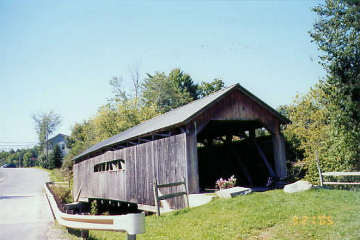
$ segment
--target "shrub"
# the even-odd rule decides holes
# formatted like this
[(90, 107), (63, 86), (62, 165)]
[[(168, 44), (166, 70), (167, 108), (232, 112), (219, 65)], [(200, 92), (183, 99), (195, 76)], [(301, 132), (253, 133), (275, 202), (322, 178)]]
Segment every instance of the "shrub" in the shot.
[(289, 166), (290, 180), (296, 180), (305, 175), (305, 179), (315, 184), (319, 183), (318, 171), (316, 165), (316, 158), (318, 157), (322, 171), (356, 171), (360, 170), (360, 166), (357, 155), (359, 151), (358, 143), (360, 138), (359, 132), (354, 125), (351, 132), (346, 126), (342, 125), (350, 121), (342, 120), (339, 126), (339, 120), (342, 115), (343, 110), (332, 101), (333, 93), (331, 93), (332, 89), (328, 87), (325, 83), (321, 82), (304, 95), (298, 95), (293, 104), (281, 108), (293, 123), (286, 126), (284, 130), (285, 137), (290, 147), (294, 154), (287, 156), (290, 161)]
[(64, 204), (71, 203), (72, 201), (72, 196), (71, 191), (70, 189), (59, 186), (51, 186), (51, 188), (53, 192), (59, 200), (60, 202)]
[(92, 200), (90, 204), (90, 214), (93, 215), (98, 215), (99, 213), (98, 201), (96, 200)]

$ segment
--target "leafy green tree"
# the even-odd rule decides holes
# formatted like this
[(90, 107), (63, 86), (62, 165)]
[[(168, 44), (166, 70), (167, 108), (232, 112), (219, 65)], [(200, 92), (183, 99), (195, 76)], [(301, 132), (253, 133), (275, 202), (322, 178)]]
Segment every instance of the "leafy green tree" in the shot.
[(23, 159), (23, 163), (24, 167), (31, 167), (32, 165), (32, 152), (30, 151), (28, 151), (24, 154)]
[(171, 71), (168, 76), (168, 80), (172, 83), (175, 89), (179, 89), (177, 90), (186, 97), (188, 97), (188, 96), (193, 100), (199, 99), (198, 98), (198, 87), (193, 81), (190, 75), (185, 73), (181, 70), (177, 68)]
[(294, 150), (296, 159), (291, 159), (290, 173), (306, 171), (306, 177), (313, 182), (317, 180), (315, 164), (315, 157), (316, 151), (323, 159), (327, 150), (329, 135), (330, 126), (328, 121), (329, 115), (329, 111), (323, 103), (323, 99), (326, 98), (325, 93), (318, 84), (313, 88), (311, 88), (309, 92), (304, 96), (298, 95), (296, 97), (294, 103), (286, 107), (282, 105), (282, 110), (287, 112), (288, 116), (292, 123), (285, 128), (284, 132), (285, 136), (291, 147)]
[(94, 127), (91, 120), (86, 120), (88, 121), (84, 121), (81, 123), (76, 123), (72, 128), (71, 134), (68, 138), (66, 143), (69, 150), (68, 154), (66, 154), (63, 160), (62, 166), (61, 167), (67, 176), (72, 176), (72, 169), (73, 163), (72, 159), (79, 154), (89, 147), (93, 144), (95, 144), (95, 140)]
[[(330, 114), (329, 118), (334, 126), (331, 129), (329, 138), (333, 139), (334, 143), (328, 152), (330, 157), (337, 156), (353, 170), (360, 169), (360, 164), (357, 162), (360, 157), (360, 150), (359, 146), (360, 138), (360, 2), (352, 0), (326, 0), (314, 8), (314, 12), (318, 14), (319, 19), (314, 26), (311, 36), (318, 46), (322, 53), (320, 57), (322, 63), (328, 74), (326, 80), (322, 86), (323, 90), (328, 96), (325, 103), (329, 110)], [(341, 153), (343, 157), (338, 156)]]
[(180, 69), (174, 69), (167, 75), (164, 73), (156, 73), (153, 75), (147, 74), (148, 78), (145, 78), (143, 85), (143, 97), (145, 105), (149, 106), (154, 104), (157, 108), (158, 112), (163, 113), (197, 99), (197, 86), (193, 82), (191, 78), (188, 74), (184, 74)]
[(0, 154), (0, 166), (1, 166), (7, 163), (7, 159), (10, 154), (9, 152), (5, 151), (1, 151)]
[(198, 88), (198, 97), (201, 98), (206, 96), (210, 94), (220, 90), (224, 88), (224, 82), (220, 79), (215, 78), (213, 81), (209, 82), (201, 82)]
[(49, 155), (48, 166), (47, 168), (52, 169), (56, 168), (60, 168), (61, 166), (63, 157), (62, 154), (60, 147), (57, 145), (56, 144), (53, 150)]
[(46, 155), (43, 153), (41, 153), (38, 158), (38, 165), (41, 167), (48, 169), (49, 167), (49, 161), (47, 161)]
[(62, 152), (59, 145), (55, 145), (53, 152), (54, 157), (53, 160), (55, 168), (60, 168), (62, 164), (63, 157)]
[(224, 88), (224, 82), (220, 79), (215, 79), (210, 82), (201, 82), (200, 85), (194, 83), (190, 75), (185, 73), (181, 69), (175, 68), (167, 75), (164, 73), (156, 73), (153, 75), (147, 74), (147, 77), (142, 85), (143, 89), (142, 96), (146, 106), (155, 105), (159, 113), (163, 113), (188, 103), (192, 101), (203, 97)]
[(304, 174), (307, 179), (313, 182), (318, 182), (318, 174), (315, 160), (318, 156), (323, 171), (350, 171), (358, 169), (360, 163), (353, 158), (356, 151), (352, 146), (357, 146), (353, 133), (338, 128), (336, 117), (342, 113), (340, 106), (335, 104), (330, 100), (332, 95), (325, 91), (328, 87), (324, 86), (325, 82), (320, 82), (306, 94), (302, 96), (298, 95), (293, 104), (286, 106), (282, 106), (283, 111), (285, 111), (292, 124), (287, 125), (284, 130), (284, 134), (292, 152), (288, 156), (290, 163), (290, 172), (294, 175)]
[(45, 113), (34, 114), (32, 117), (35, 123), (35, 128), (39, 138), (39, 142), (42, 151), (43, 150), (45, 146), (46, 155), (47, 159), (48, 157), (48, 139), (50, 135), (54, 132), (61, 123), (61, 119), (60, 115), (57, 114), (52, 111)]
[[(336, 87), (335, 90), (342, 94), (341, 97), (346, 97), (346, 99), (359, 105), (360, 99), (360, 1), (338, 0), (325, 0), (325, 2), (314, 8), (314, 12), (318, 14), (319, 18), (318, 22), (314, 25), (314, 29), (311, 33), (312, 40), (317, 43), (319, 48), (323, 53), (320, 57), (322, 64), (329, 74), (328, 83)], [(360, 108), (357, 108), (354, 117), (359, 117)], [(355, 105), (351, 107), (357, 107)]]

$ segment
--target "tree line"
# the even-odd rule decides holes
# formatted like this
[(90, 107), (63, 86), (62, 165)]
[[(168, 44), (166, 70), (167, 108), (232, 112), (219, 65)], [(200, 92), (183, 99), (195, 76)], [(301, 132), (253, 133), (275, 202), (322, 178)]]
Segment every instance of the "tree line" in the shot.
[(46, 155), (39, 145), (33, 146), (35, 147), (24, 149), (15, 149), (17, 150), (12, 149), (8, 151), (0, 151), (0, 166), (7, 164), (13, 164), (17, 167), (35, 167), (37, 166), (49, 169), (60, 168), (62, 164), (63, 157), (62, 152), (59, 146), (55, 146), (53, 150), (50, 153), (46, 159)]
[(5, 164), (14, 164), (19, 167), (19, 166), (26, 167), (31, 167), (35, 165), (35, 162), (38, 156), (38, 147), (32, 147), (34, 148), (26, 149), (18, 149), (16, 150), (12, 149), (8, 151), (1, 151), (0, 154), (0, 166), (4, 165)]
[[(38, 166), (49, 169), (58, 168), (62, 165), (64, 170), (71, 171), (73, 158), (92, 145), (119, 133), (144, 121), (183, 105), (198, 99), (224, 88), (224, 82), (220, 79), (215, 79), (211, 81), (204, 81), (199, 84), (195, 83), (190, 75), (185, 73), (180, 69), (177, 68), (172, 70), (167, 74), (163, 72), (148, 73), (142, 80), (138, 71), (132, 72), (130, 81), (126, 81), (121, 77), (113, 77), (109, 82), (113, 91), (113, 95), (109, 98), (105, 104), (99, 107), (94, 117), (79, 123), (75, 123), (71, 131), (71, 135), (67, 138), (66, 143), (70, 151), (66, 156), (63, 156), (59, 146), (55, 145), (51, 151), (49, 151), (49, 138), (56, 130), (61, 123), (61, 116), (52, 111), (48, 112), (35, 114), (32, 116), (38, 138), (39, 144), (30, 149), (20, 149), (15, 151), (3, 152), (0, 153), (0, 163), (14, 163), (18, 166), (27, 167)], [(126, 90), (125, 85), (133, 86), (131, 90)]]

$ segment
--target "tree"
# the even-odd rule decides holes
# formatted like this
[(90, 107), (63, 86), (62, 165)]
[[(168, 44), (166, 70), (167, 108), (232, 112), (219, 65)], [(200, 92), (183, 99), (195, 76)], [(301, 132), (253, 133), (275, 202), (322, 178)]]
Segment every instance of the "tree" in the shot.
[(129, 67), (129, 71), (133, 93), (134, 94), (131, 94), (125, 90), (123, 85), (124, 81), (123, 77), (121, 76), (114, 76), (109, 82), (109, 83), (112, 87), (113, 92), (114, 96), (108, 100), (110, 100), (109, 103), (115, 103), (125, 101), (130, 99), (134, 99), (137, 105), (139, 103), (139, 99), (141, 92), (142, 78), (141, 80), (139, 66), (140, 65), (136, 64), (131, 67)]
[(61, 166), (63, 157), (62, 154), (60, 147), (57, 145), (56, 144), (53, 150), (50, 154), (49, 159), (49, 169), (58, 168), (62, 167)]
[(216, 78), (211, 82), (201, 82), (201, 83), (198, 88), (198, 97), (201, 98), (206, 96), (210, 94), (220, 90), (223, 89), (225, 84), (224, 83), (221, 79)]
[(192, 101), (192, 100), (196, 99), (196, 87), (193, 83), (189, 75), (185, 74), (179, 69), (174, 69), (167, 75), (164, 73), (156, 73), (153, 75), (147, 74), (148, 78), (145, 78), (143, 85), (143, 98), (145, 105), (149, 106), (154, 104), (156, 106), (159, 113), (164, 113)]
[(291, 152), (287, 155), (291, 165), (289, 171), (292, 175), (305, 171), (307, 179), (313, 182), (317, 180), (318, 178), (315, 165), (315, 159), (316, 151), (323, 161), (329, 142), (329, 132), (330, 126), (328, 121), (329, 111), (323, 103), (323, 99), (326, 98), (325, 93), (321, 88), (320, 85), (316, 85), (315, 87), (311, 88), (309, 92), (303, 96), (297, 95), (294, 101), (294, 103), (288, 106), (281, 106), (281, 110), (286, 113), (288, 118), (293, 122), (285, 127), (284, 134), (288, 143), (289, 143)]
[[(310, 33), (313, 40), (318, 46), (322, 53), (319, 60), (326, 70), (328, 75), (321, 87), (328, 97), (324, 101), (329, 111), (329, 119), (332, 126), (329, 132), (329, 139), (333, 139), (333, 144), (328, 150), (329, 157), (338, 156), (342, 163), (347, 163), (346, 165), (351, 166), (349, 170), (353, 170), (360, 169), (360, 164), (356, 162), (360, 157), (360, 149), (358, 143), (360, 140), (360, 1), (348, 0), (326, 0), (312, 10), (319, 16), (319, 20), (315, 23), (313, 31)], [(344, 156), (339, 156), (340, 152)]]
[[(316, 42), (319, 48), (323, 53), (320, 57), (322, 64), (329, 74), (328, 83), (336, 87), (337, 92), (342, 94), (341, 98), (345, 96), (347, 100), (359, 104), (360, 100), (360, 1), (340, 0), (325, 0), (325, 3), (318, 6), (313, 9), (318, 15), (320, 19), (314, 26), (314, 30), (311, 34), (313, 41)], [(359, 114), (360, 110), (356, 108), (355, 117), (359, 118)]]
[(127, 92), (124, 90), (123, 85), (123, 78), (120, 76), (116, 76), (118, 77), (113, 77), (109, 82), (112, 88), (113, 95), (109, 100), (109, 101), (111, 104), (120, 102), (128, 100), (129, 97)]
[(129, 68), (129, 70), (131, 77), (132, 82), (135, 95), (134, 97), (136, 101), (138, 100), (140, 93), (141, 89), (141, 85), (142, 79), (141, 81), (140, 74), (139, 66), (140, 65), (136, 64)]
[(203, 82), (199, 85), (194, 83), (190, 75), (185, 73), (181, 69), (175, 68), (167, 75), (164, 73), (147, 74), (147, 77), (142, 85), (143, 89), (143, 95), (142, 95), (145, 105), (155, 105), (159, 113), (164, 113), (178, 107), (208, 95), (221, 89), (224, 88), (224, 82), (220, 79), (215, 79), (211, 82)]
[(0, 154), (0, 166), (4, 165), (6, 162), (6, 160), (10, 154), (10, 153), (5, 151), (1, 151)]
[(320, 83), (311, 88), (309, 92), (302, 96), (298, 95), (293, 104), (286, 106), (281, 106), (281, 110), (286, 113), (292, 124), (287, 125), (284, 130), (284, 134), (289, 145), (290, 154), (286, 154), (290, 162), (290, 173), (302, 173), (309, 180), (313, 182), (318, 182), (318, 174), (316, 166), (316, 155), (319, 159), (323, 171), (351, 171), (359, 169), (358, 159), (354, 158), (358, 144), (354, 138), (354, 134), (338, 127), (337, 116), (341, 116), (342, 112), (341, 107), (328, 100), (333, 96), (324, 90), (329, 87), (324, 85), (326, 82), (321, 81)]
[(28, 151), (24, 154), (23, 159), (23, 163), (24, 167), (31, 167), (32, 165), (32, 152), (30, 151)]
[(190, 75), (185, 73), (180, 69), (176, 68), (171, 71), (168, 76), (168, 80), (172, 83), (173, 87), (179, 91), (182, 96), (186, 97), (190, 97), (191, 100), (195, 100), (198, 99), (198, 85), (194, 84), (194, 83)]
[(46, 157), (48, 160), (48, 139), (50, 135), (54, 132), (61, 123), (61, 119), (60, 115), (57, 114), (52, 111), (45, 113), (34, 114), (32, 117), (35, 123), (35, 128), (39, 138), (39, 142), (42, 151), (46, 146)]

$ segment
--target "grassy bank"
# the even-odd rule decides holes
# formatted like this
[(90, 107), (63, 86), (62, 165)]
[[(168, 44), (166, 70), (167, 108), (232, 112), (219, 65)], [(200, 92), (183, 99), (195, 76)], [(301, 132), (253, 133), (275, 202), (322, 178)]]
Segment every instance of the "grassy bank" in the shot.
[[(167, 214), (160, 217), (152, 216), (146, 217), (146, 233), (138, 235), (138, 239), (156, 240), (165, 239), (179, 240), (202, 239), (249, 239), (253, 240), (260, 239), (359, 239), (360, 233), (360, 192), (321, 189), (295, 194), (286, 194), (280, 190), (252, 194), (231, 199), (217, 199), (206, 205), (191, 209), (186, 209)], [(120, 239), (125, 239), (125, 234), (121, 233), (98, 231), (90, 231), (91, 239), (103, 240)]]
[(58, 200), (63, 203), (69, 203), (73, 202), (73, 198), (71, 192), (71, 182), (69, 185), (68, 180), (68, 178), (62, 173), (60, 169), (53, 169), (51, 170), (39, 167), (34, 167), (34, 168), (42, 170), (48, 172), (50, 181), (53, 182), (61, 182), (61, 184), (52, 185), (50, 186), (53, 192), (57, 197)]
[(53, 169), (51, 170), (40, 167), (32, 167), (34, 168), (42, 170), (48, 172), (49, 174), (50, 181), (55, 182), (68, 182), (68, 177), (63, 175), (65, 174), (63, 173), (62, 173), (60, 169)]

